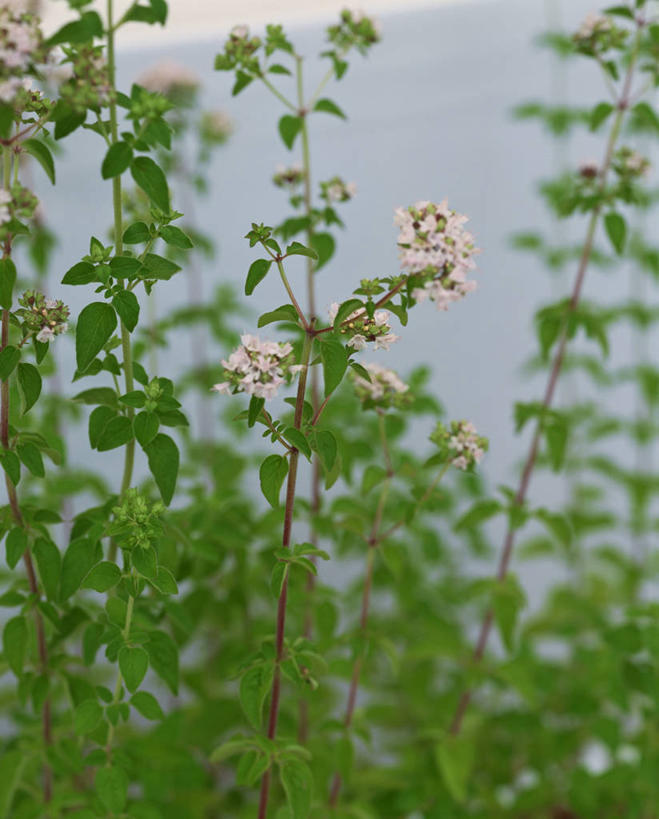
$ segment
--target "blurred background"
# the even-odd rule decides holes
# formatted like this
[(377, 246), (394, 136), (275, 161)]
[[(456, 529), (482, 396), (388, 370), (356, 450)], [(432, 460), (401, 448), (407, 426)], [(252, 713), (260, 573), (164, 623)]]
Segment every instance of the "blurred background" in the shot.
[[(318, 276), (320, 309), (347, 298), (360, 278), (397, 271), (396, 231), (392, 222), (393, 208), (423, 199), (447, 199), (452, 208), (467, 215), (482, 253), (478, 261), (478, 291), (442, 314), (428, 302), (415, 310), (408, 328), (396, 328), (402, 339), (377, 359), (404, 374), (421, 361), (432, 368), (432, 388), (452, 418), (469, 418), (492, 443), (482, 468), (491, 487), (512, 482), (527, 440), (514, 434), (513, 401), (538, 399), (545, 381), (520, 370), (537, 349), (532, 322), (534, 308), (567, 293), (575, 270), (552, 276), (533, 258), (511, 248), (511, 234), (529, 229), (577, 242), (584, 232), (577, 216), (567, 229), (551, 220), (537, 192), (538, 180), (602, 154), (601, 138), (585, 134), (563, 142), (561, 149), (535, 122), (520, 122), (511, 115), (515, 106), (530, 100), (591, 106), (606, 96), (595, 66), (584, 60), (562, 64), (536, 41), (547, 28), (573, 31), (593, 5), (593, 0), (436, 0), (423, 3), (388, 1), (359, 4), (382, 21), (382, 40), (365, 60), (355, 54), (345, 78), (325, 91), (348, 114), (348, 123), (325, 115), (310, 120), (314, 183), (338, 175), (357, 184), (357, 196), (341, 210), (347, 226), (339, 239), (336, 257)], [(277, 165), (296, 161), (276, 134), (281, 105), (260, 85), (232, 98), (232, 77), (213, 71), (213, 60), (233, 24), (248, 22), (258, 35), (266, 22), (282, 22), (307, 60), (308, 88), (312, 88), (327, 68), (317, 56), (324, 46), (324, 27), (336, 18), (344, 3), (322, 0), (312, 3), (281, 0), (170, 0), (170, 17), (166, 28), (129, 25), (121, 31), (118, 78), (122, 89), (163, 60), (179, 62), (198, 77), (203, 108), (226, 113), (232, 123), (232, 136), (215, 154), (208, 173), (208, 196), (195, 206), (196, 225), (218, 242), (217, 258), (204, 265), (196, 298), (209, 299), (219, 283), (233, 283), (240, 293), (253, 255), (243, 237), (252, 221), (274, 223), (281, 217), (286, 197), (269, 182)], [(88, 298), (81, 288), (59, 288), (63, 273), (87, 252), (90, 234), (106, 237), (111, 221), (110, 183), (99, 181), (100, 149), (97, 135), (79, 130), (68, 140), (58, 166), (59, 184), (54, 190), (38, 179), (46, 220), (59, 239), (50, 275), (50, 294), (68, 300), (74, 317)], [(277, 280), (270, 276), (247, 302), (251, 314), (238, 322), (238, 329), (254, 331), (258, 314), (285, 301)], [(585, 297), (616, 300), (629, 287), (626, 270), (589, 274)], [(170, 376), (196, 364), (191, 341), (182, 330), (168, 353), (161, 355), (159, 375)], [(157, 311), (162, 314), (186, 300), (190, 293), (185, 271), (157, 288)], [(548, 506), (562, 499), (563, 482), (540, 477), (533, 482), (532, 499)], [(46, 27), (53, 30), (67, 18), (67, 4), (53, 0), (43, 8)], [(99, 458), (82, 438), (71, 443), (72, 459)], [(539, 560), (528, 571), (532, 589), (544, 584), (546, 567)], [(631, 338), (621, 335), (612, 346), (614, 359), (629, 357)], [(208, 398), (212, 423), (219, 426), (219, 397)], [(121, 458), (119, 450), (102, 454), (109, 473)], [(419, 428), (411, 445), (423, 447), (429, 430)], [(73, 361), (73, 346), (58, 345), (58, 354)], [(184, 191), (173, 203), (186, 211)], [(304, 269), (301, 259), (298, 272), (302, 288)]]

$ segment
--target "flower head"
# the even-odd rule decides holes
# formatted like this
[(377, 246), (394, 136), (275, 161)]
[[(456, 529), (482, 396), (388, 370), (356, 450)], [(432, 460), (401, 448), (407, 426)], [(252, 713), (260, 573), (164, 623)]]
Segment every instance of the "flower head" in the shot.
[[(375, 310), (370, 317), (368, 313), (366, 307), (353, 311), (337, 328), (341, 334), (348, 338), (347, 345), (356, 350), (362, 350), (370, 342), (374, 342), (374, 349), (381, 349), (388, 350), (391, 344), (399, 340), (399, 336), (391, 332), (390, 319), (391, 313), (386, 310)], [(329, 317), (332, 324), (334, 324), (339, 308), (339, 303), (333, 303), (329, 310)]]
[(601, 54), (610, 49), (622, 46), (627, 38), (627, 30), (617, 27), (612, 18), (602, 14), (592, 12), (587, 15), (572, 38), (581, 52), (591, 55)]
[(356, 195), (357, 187), (354, 182), (345, 183), (340, 177), (336, 176), (327, 181), (320, 183), (321, 193), (321, 197), (329, 204), (340, 202), (348, 201)]
[(279, 164), (276, 169), (272, 180), (276, 187), (283, 187), (295, 188), (303, 183), (304, 177), (304, 171), (300, 163), (295, 163), (289, 167)]
[(418, 303), (428, 297), (435, 302), (439, 310), (447, 310), (449, 304), (462, 298), (476, 288), (476, 282), (466, 280), (468, 273), (475, 268), (474, 256), (480, 251), (474, 246), (474, 238), (464, 227), (467, 217), (449, 209), (446, 200), (438, 204), (421, 201), (407, 208), (399, 208), (395, 211), (394, 222), (400, 229), (398, 240), (401, 268), (413, 274), (413, 297)]
[(22, 308), (17, 311), (23, 318), (24, 335), (33, 334), (39, 342), (48, 343), (68, 329), (69, 308), (59, 299), (48, 299), (39, 291), (27, 290), (18, 301)]
[(40, 31), (39, 20), (34, 14), (11, 9), (8, 3), (4, 3), (0, 9), (0, 101), (24, 109), (32, 102), (41, 100), (40, 93), (31, 89), (31, 81), (28, 74), (36, 72), (38, 66), (44, 64), (48, 59), (49, 50)]
[(381, 29), (379, 21), (375, 18), (370, 17), (360, 10), (344, 9), (340, 15), (340, 20), (338, 24), (328, 27), (327, 32), (329, 41), (342, 51), (346, 51), (353, 46), (361, 52), (365, 53), (367, 49), (381, 39)]
[(624, 146), (616, 151), (612, 164), (614, 169), (619, 176), (628, 179), (639, 178), (647, 174), (651, 166), (649, 159), (630, 147)]
[(449, 428), (439, 422), (429, 439), (438, 446), (441, 452), (450, 464), (460, 469), (465, 470), (475, 465), (479, 464), (489, 445), (488, 439), (478, 435), (475, 427), (472, 422), (462, 421), (452, 421)]
[(152, 66), (141, 74), (138, 79), (138, 83), (144, 88), (153, 93), (159, 93), (165, 96), (179, 98), (184, 95), (193, 94), (198, 88), (200, 84), (200, 79), (196, 73), (186, 66), (171, 59), (165, 59)]
[(228, 139), (232, 132), (234, 127), (232, 120), (226, 112), (222, 110), (210, 110), (203, 113), (200, 122), (200, 133), (203, 139), (208, 143), (218, 145), (224, 143)]
[(268, 341), (262, 341), (256, 336), (246, 334), (241, 337), (241, 345), (230, 355), (228, 360), (222, 360), (226, 380), (213, 386), (212, 390), (225, 394), (236, 392), (243, 392), (261, 398), (273, 398), (282, 384), (290, 382), (291, 378), (300, 368), (293, 364), (293, 348), (291, 344)]
[(370, 381), (351, 371), (356, 394), (362, 403), (364, 407), (378, 407), (384, 409), (391, 407), (401, 407), (410, 403), (412, 399), (409, 393), (409, 386), (401, 380), (395, 371), (382, 366), (376, 363), (369, 363), (364, 366), (370, 377)]

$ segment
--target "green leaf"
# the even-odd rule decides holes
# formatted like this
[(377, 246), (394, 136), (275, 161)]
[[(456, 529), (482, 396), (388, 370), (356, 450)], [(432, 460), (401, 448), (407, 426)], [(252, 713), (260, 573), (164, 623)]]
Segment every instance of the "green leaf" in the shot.
[(131, 698), (131, 703), (144, 718), (151, 720), (159, 720), (165, 718), (162, 709), (155, 697), (148, 692), (142, 691), (134, 694)]
[(327, 472), (331, 471), (335, 463), (338, 451), (336, 439), (332, 432), (328, 430), (317, 430), (315, 436), (315, 442), (316, 448), (324, 467)]
[(281, 487), (288, 473), (288, 460), (282, 456), (274, 454), (267, 457), (261, 465), (259, 473), (261, 490), (267, 501), (274, 507), (278, 506)]
[(273, 675), (273, 666), (261, 664), (250, 668), (241, 678), (239, 691), (240, 703), (247, 718), (251, 725), (257, 730), (261, 728), (263, 704), (271, 686)]
[(297, 324), (299, 319), (297, 312), (291, 303), (278, 307), (273, 311), (262, 314), (258, 320), (258, 327), (260, 328), (274, 322), (281, 321), (293, 322), (293, 323)]
[(21, 469), (20, 466), (20, 462), (15, 452), (11, 451), (7, 451), (0, 453), (0, 462), (5, 472), (13, 484), (17, 486), (20, 480)]
[(123, 243), (128, 244), (139, 244), (148, 242), (150, 238), (150, 233), (146, 224), (140, 221), (129, 225), (124, 232), (123, 237)]
[(24, 616), (18, 616), (7, 621), (3, 631), (3, 650), (4, 656), (9, 666), (18, 678), (22, 673), (23, 665), (28, 639), (28, 631), (26, 621)]
[(5, 258), (0, 260), (0, 306), (5, 309), (10, 310), (12, 306), (13, 294), (13, 289), (15, 285), (17, 275), (14, 263), (10, 258)]
[(149, 468), (160, 491), (163, 501), (167, 506), (171, 502), (176, 484), (179, 465), (179, 452), (177, 446), (172, 438), (162, 433), (158, 433), (144, 449), (148, 459)]
[(317, 252), (313, 249), (305, 246), (297, 241), (293, 241), (286, 249), (286, 255), (290, 256), (293, 255), (302, 255), (316, 260), (318, 256)]
[(174, 694), (178, 693), (179, 666), (178, 659), (178, 648), (170, 636), (164, 632), (158, 631), (149, 632), (149, 639), (145, 646), (148, 653), (150, 666), (167, 685)]
[(6, 557), (6, 561), (9, 568), (13, 569), (26, 551), (28, 539), (26, 531), (21, 527), (16, 527), (11, 529), (7, 535), (5, 543)]
[(90, 588), (98, 592), (105, 592), (117, 585), (121, 579), (121, 571), (117, 565), (108, 561), (103, 561), (92, 568), (82, 581), (81, 588)]
[(147, 253), (144, 259), (143, 264), (149, 274), (155, 278), (162, 280), (169, 280), (173, 275), (182, 269), (179, 265), (168, 259), (157, 254), (151, 253)]
[(20, 783), (24, 766), (28, 762), (28, 758), (23, 750), (5, 750), (0, 757), (0, 819), (9, 819), (11, 816), (11, 809), (15, 793)]
[(363, 302), (360, 299), (352, 298), (344, 302), (340, 305), (335, 318), (333, 327), (337, 328), (340, 327), (343, 322), (354, 312), (363, 308), (364, 306)]
[(138, 646), (131, 647), (127, 646), (123, 646), (120, 650), (118, 656), (119, 668), (125, 683), (126, 687), (130, 693), (134, 693), (141, 683), (148, 669), (149, 661), (147, 652), (142, 648)]
[(81, 736), (92, 733), (98, 726), (103, 716), (103, 709), (96, 699), (88, 699), (83, 701), (76, 707), (74, 715), (74, 729), (76, 733)]
[(475, 744), (473, 738), (463, 734), (456, 737), (448, 736), (436, 747), (436, 756), (438, 765), (446, 786), (452, 797), (461, 804), (466, 799), (468, 782), (475, 760)]
[(0, 353), (0, 380), (6, 381), (14, 370), (20, 360), (21, 354), (20, 350), (14, 346), (8, 344)]
[(107, 387), (98, 387), (85, 390), (73, 397), (73, 400), (89, 405), (102, 405), (116, 409), (118, 405), (116, 392), (113, 388)]
[(322, 342), (320, 349), (320, 353), (324, 377), (324, 391), (325, 397), (329, 396), (339, 385), (346, 371), (348, 364), (348, 355), (344, 346), (338, 340), (330, 339)]
[(509, 652), (513, 652), (516, 626), (520, 612), (526, 602), (526, 597), (515, 575), (509, 574), (506, 579), (494, 585), (492, 597), (492, 606), (496, 623), (505, 646)]
[(306, 457), (310, 458), (312, 453), (310, 445), (302, 431), (293, 427), (287, 427), (283, 434), (285, 439), (293, 446), (303, 453)]
[(97, 770), (94, 782), (95, 790), (96, 794), (107, 811), (113, 814), (118, 814), (122, 813), (126, 804), (128, 781), (126, 775), (123, 770), (115, 766), (110, 767), (102, 767)]
[(301, 117), (289, 115), (285, 115), (279, 120), (278, 127), (279, 133), (284, 143), (289, 150), (291, 150), (297, 136), (303, 128), (303, 121)]
[(135, 416), (133, 423), (135, 436), (140, 445), (144, 448), (150, 443), (158, 432), (159, 422), (157, 415), (151, 412), (143, 411)]
[(89, 284), (97, 280), (97, 275), (95, 266), (88, 262), (82, 261), (77, 263), (67, 271), (62, 280), (62, 284), (72, 285), (73, 286)]
[(625, 247), (627, 232), (627, 227), (625, 219), (618, 212), (610, 212), (605, 215), (604, 220), (605, 229), (608, 237), (615, 251), (620, 255), (623, 253)]
[(317, 261), (316, 270), (320, 270), (332, 257), (335, 251), (335, 240), (331, 234), (324, 232), (312, 234), (310, 243), (317, 256)]
[(106, 154), (102, 164), (101, 173), (103, 179), (109, 179), (120, 175), (130, 166), (133, 156), (132, 147), (123, 141), (119, 141), (111, 145)]
[(180, 249), (189, 249), (193, 248), (193, 243), (189, 237), (178, 227), (171, 225), (166, 225), (161, 228), (159, 232), (164, 241), (169, 244)]
[(500, 502), (494, 499), (485, 499), (476, 503), (465, 513), (464, 513), (454, 526), (455, 531), (463, 531), (474, 527), (484, 522), (493, 517), (502, 510), (502, 506)]
[(49, 47), (63, 43), (79, 44), (86, 43), (94, 38), (103, 36), (103, 24), (97, 12), (88, 11), (81, 14), (80, 18), (64, 25), (59, 29), (46, 41)]
[[(253, 81), (254, 78), (242, 71), (238, 70), (236, 73), (236, 81), (232, 89), (232, 96), (236, 96)], [(218, 63), (218, 59), (216, 58), (215, 66), (217, 70), (223, 70)], [(222, 55), (218, 55), (219, 58)]]
[(117, 417), (117, 412), (112, 408), (105, 406), (98, 406), (90, 414), (88, 426), (88, 431), (90, 444), (93, 449), (97, 447), (103, 433), (110, 421)]
[(96, 443), (96, 448), (100, 451), (108, 451), (124, 445), (133, 439), (133, 430), (131, 420), (125, 416), (116, 416), (108, 421), (100, 434)]
[(40, 451), (34, 443), (26, 443), (24, 444), (18, 444), (16, 450), (20, 460), (28, 469), (34, 475), (38, 477), (44, 477), (45, 473), (43, 461)]
[(590, 129), (595, 132), (606, 120), (614, 110), (614, 106), (610, 103), (606, 102), (601, 102), (593, 109), (590, 115)]
[(83, 309), (79, 316), (76, 328), (76, 358), (78, 370), (84, 372), (109, 340), (117, 326), (117, 319), (115, 311), (110, 305), (103, 302), (92, 302)]
[(71, 542), (63, 558), (60, 579), (60, 589), (59, 596), (60, 602), (64, 602), (80, 587), (80, 583), (90, 570), (95, 562), (95, 546), (85, 539), (79, 539)]
[(286, 759), (280, 766), (280, 779), (285, 792), (287, 802), (293, 819), (307, 819), (310, 813), (313, 795), (313, 777), (309, 766), (300, 759)]
[(343, 119), (347, 119), (345, 114), (331, 99), (323, 98), (317, 101), (313, 109), (315, 111), (330, 113)]
[(49, 600), (57, 600), (60, 579), (61, 559), (59, 550), (53, 542), (44, 538), (39, 538), (34, 545), (33, 550), (39, 573), (46, 595)]
[(264, 279), (268, 272), (273, 260), (259, 259), (252, 263), (249, 269), (245, 285), (245, 295), (251, 295), (258, 284)]
[(38, 369), (33, 365), (29, 363), (19, 362), (17, 371), (19, 392), (21, 401), (21, 410), (22, 414), (27, 413), (37, 401), (40, 395), (42, 387), (42, 380)]
[(112, 298), (112, 303), (119, 317), (130, 333), (134, 330), (138, 322), (140, 310), (138, 299), (132, 291), (122, 290)]
[(139, 156), (132, 160), (130, 167), (131, 173), (135, 182), (147, 195), (158, 208), (165, 213), (170, 213), (169, 191), (166, 178), (164, 173), (154, 160), (146, 156)]
[(168, 595), (173, 595), (178, 593), (178, 587), (175, 579), (172, 573), (166, 568), (159, 565), (155, 578), (151, 579), (151, 583), (163, 594)]
[(136, 571), (143, 576), (151, 580), (156, 578), (158, 568), (157, 555), (153, 548), (150, 547), (146, 548), (137, 548), (132, 550), (131, 555), (132, 564)]

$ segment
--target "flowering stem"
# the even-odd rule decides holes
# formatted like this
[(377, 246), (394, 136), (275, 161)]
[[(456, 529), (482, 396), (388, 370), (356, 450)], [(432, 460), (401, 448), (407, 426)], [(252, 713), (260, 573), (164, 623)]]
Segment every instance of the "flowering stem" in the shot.
[[(385, 425), (383, 412), (379, 412), (378, 417), (380, 438), (382, 445), (384, 458), (387, 468), (387, 476), (383, 484), (375, 514), (368, 542), (366, 569), (362, 594), (361, 609), (359, 627), (362, 647), (366, 642), (368, 621), (376, 548), (383, 540), (378, 536), (386, 503), (394, 473), (386, 437)], [(347, 732), (352, 724), (363, 662), (363, 647), (355, 660), (353, 666), (344, 719), (344, 726)], [(337, 771), (333, 774), (328, 803), (333, 809), (337, 804), (342, 782), (341, 774)]]
[[(126, 613), (122, 635), (125, 643), (129, 640), (133, 614), (135, 598), (131, 595), (129, 595), (127, 604)], [(111, 722), (109, 723), (108, 734), (106, 744), (106, 753), (108, 765), (110, 762), (115, 731), (115, 725)], [(117, 673), (113, 698), (111, 705), (117, 705), (120, 700), (123, 682), (123, 677), (119, 669)]]
[[(412, 514), (412, 518), (422, 505), (428, 500), (443, 477), (451, 466), (450, 462), (447, 462), (440, 470), (434, 479), (420, 498), (415, 505)], [(409, 518), (398, 520), (395, 524), (394, 524), (385, 532), (380, 536), (379, 543), (385, 540), (392, 534), (405, 524)]]
[[(543, 420), (552, 404), (556, 386), (561, 370), (567, 345), (569, 320), (578, 307), (586, 273), (591, 259), (595, 235), (603, 205), (602, 199), (616, 144), (620, 135), (625, 114), (628, 109), (632, 83), (639, 51), (640, 26), (637, 31), (630, 62), (628, 66), (618, 107), (610, 132), (601, 171), (598, 192), (601, 201), (592, 210), (567, 312), (549, 375), (542, 404), (542, 410), (537, 421), (514, 501), (515, 506), (521, 507), (525, 502), (530, 482), (536, 463), (544, 427)], [(494, 620), (494, 611), (490, 608), (485, 612), (472, 658), (473, 664), (479, 664), (484, 656)], [(516, 529), (509, 523), (499, 561), (496, 578), (499, 584), (506, 579), (512, 555)], [(460, 733), (466, 711), (471, 701), (472, 691), (465, 687), (458, 701), (450, 726), (450, 733), (455, 736)]]
[[(282, 585), (277, 607), (275, 649), (276, 655), (270, 702), (267, 735), (269, 740), (275, 740), (279, 711), (281, 680), (281, 664), (284, 657), (284, 644), (288, 581), (288, 575), (286, 575)], [(299, 456), (299, 449), (293, 448), (289, 461), (282, 541), (282, 547), (286, 549), (290, 548), (291, 532), (295, 506), (296, 481)], [(301, 428), (306, 391), (307, 377), (313, 342), (313, 335), (307, 331), (304, 338), (301, 360), (302, 369), (299, 378), (294, 415), (294, 428), (298, 430)], [(266, 819), (270, 787), (271, 773), (269, 768), (264, 774), (261, 781), (258, 815), (258, 819)]]
[(309, 324), (294, 294), (286, 275), (282, 262), (280, 258), (275, 257), (275, 259), (281, 278), (290, 300), (296, 311), (306, 332), (310, 329)]
[[(110, 87), (110, 130), (111, 146), (118, 142), (118, 129), (116, 95), (115, 28), (113, 21), (113, 0), (107, 0), (107, 59)], [(119, 257), (123, 252), (122, 235), (123, 225), (121, 174), (112, 178), (115, 254)], [(124, 375), (126, 392), (133, 392), (134, 385), (130, 334), (124, 323), (120, 320)], [(124, 494), (131, 484), (134, 463), (135, 439), (131, 439), (125, 446), (124, 467), (120, 491), (120, 495)], [(112, 561), (116, 560), (117, 544), (111, 541), (108, 558)], [(132, 421), (134, 414), (133, 408), (129, 407), (126, 416)]]
[(261, 80), (271, 93), (275, 96), (287, 107), (292, 111), (297, 112), (295, 105), (286, 98), (267, 78), (263, 73), (259, 76)]
[[(4, 451), (10, 450), (9, 433), (10, 398), (9, 378), (0, 383), (0, 443)], [(35, 604), (33, 608), (35, 622), (40, 671), (43, 675), (47, 675), (49, 658), (44, 626), (43, 618)], [(20, 508), (15, 486), (5, 470), (5, 481), (10, 509), (16, 525), (22, 528), (28, 529)], [(46, 747), (52, 743), (51, 699), (47, 696), (44, 701), (41, 713), (41, 726), (44, 745)], [(25, 566), (30, 592), (36, 604), (40, 596), (39, 588), (29, 547), (23, 554), (23, 561)], [(43, 771), (43, 803), (49, 803), (52, 798), (52, 771), (48, 764), (44, 762)], [(11, 175), (11, 149), (3, 147), (3, 188), (9, 191)], [(0, 337), (0, 351), (5, 349), (8, 343), (10, 315), (9, 309), (3, 309)], [(7, 238), (2, 258), (10, 257), (11, 239)]]

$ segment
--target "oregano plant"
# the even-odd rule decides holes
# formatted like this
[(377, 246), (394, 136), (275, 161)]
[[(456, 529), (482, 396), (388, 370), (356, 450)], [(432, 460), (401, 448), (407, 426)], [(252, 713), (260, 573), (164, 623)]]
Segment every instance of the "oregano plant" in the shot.
[[(354, 817), (652, 817), (657, 814), (656, 677), (659, 654), (654, 595), (657, 478), (653, 475), (658, 375), (652, 348), (659, 252), (651, 232), (655, 195), (646, 148), (659, 129), (652, 93), (659, 75), (659, 19), (653, 3), (635, 0), (589, 15), (575, 32), (550, 32), (541, 40), (566, 67), (581, 61), (603, 76), (602, 99), (521, 103), (517, 116), (538, 120), (564, 147), (581, 128), (601, 143), (601, 158), (570, 165), (567, 153), (540, 190), (553, 216), (549, 236), (514, 218), (515, 246), (537, 258), (568, 291), (531, 317), (538, 345), (523, 371), (547, 378), (539, 400), (510, 403), (518, 432), (531, 434), (516, 485), (494, 471), (487, 438), (468, 419), (474, 406), (447, 417), (420, 348), (408, 341), (408, 321), (435, 307), (438, 350), (457, 356), (440, 331), (447, 309), (469, 322), (479, 245), (458, 209), (462, 191), (420, 191), (431, 198), (392, 208), (393, 222), (379, 228), (397, 263), (378, 273), (340, 269), (334, 254), (343, 230), (358, 230), (349, 202), (369, 194), (367, 180), (315, 176), (318, 132), (329, 115), (352, 125), (338, 92), (354, 72), (373, 70), (361, 57), (387, 47), (386, 25), (347, 8), (324, 30), (317, 85), (294, 36), (276, 23), (255, 34), (241, 23), (230, 30), (209, 73), (227, 110), (206, 109), (203, 82), (187, 66), (168, 60), (150, 66), (126, 89), (116, 86), (124, 26), (167, 24), (166, 0), (142, 0), (121, 6), (69, 0), (69, 21), (46, 37), (35, 14), (0, 8), (0, 309), (0, 463), (4, 472), (1, 683), (0, 818), (158, 819)], [(231, 98), (261, 84), (281, 109), (270, 129), (283, 158), (267, 180), (282, 193), (282, 212), (271, 213), (255, 188), (244, 238), (253, 257), (242, 273), (242, 293), (220, 279), (211, 293), (201, 272), (217, 248), (230, 259), (237, 238), (209, 228), (207, 194), (226, 139), (241, 140)], [(59, 159), (83, 146), (96, 159), (92, 237), (54, 235), (37, 194), (47, 185), (65, 194)], [(257, 317), (249, 299), (268, 276), (282, 294)], [(542, 596), (515, 564), (540, 560), (549, 568)], [(386, 366), (392, 344), (409, 355), (404, 373)], [(614, 297), (600, 299), (596, 276), (615, 277)], [(570, 218), (584, 235), (568, 244), (559, 221)], [(319, 299), (318, 276), (332, 285), (328, 304)], [(182, 342), (194, 366), (176, 367)], [(62, 270), (51, 251), (57, 242), (68, 261)], [(534, 491), (537, 472), (548, 492)], [(629, 350), (619, 340), (632, 328)]]

